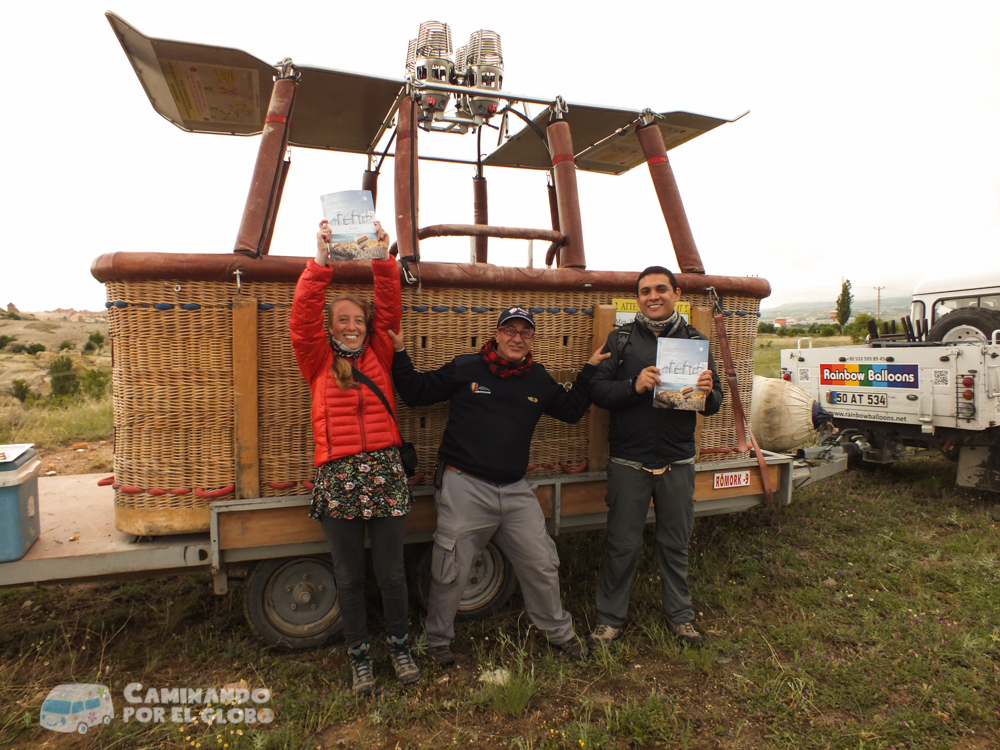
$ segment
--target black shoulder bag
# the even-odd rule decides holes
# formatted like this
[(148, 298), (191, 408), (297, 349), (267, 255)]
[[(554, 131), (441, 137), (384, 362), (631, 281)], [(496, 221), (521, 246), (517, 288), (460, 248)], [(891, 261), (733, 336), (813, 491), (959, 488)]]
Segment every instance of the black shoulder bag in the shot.
[[(413, 442), (403, 442), (399, 449), (402, 464), (407, 477), (414, 477), (419, 461)], [(398, 422), (392, 409), (386, 397), (377, 385), (369, 378), (352, 365), (352, 375), (355, 380), (365, 385), (378, 397), (398, 428)]]

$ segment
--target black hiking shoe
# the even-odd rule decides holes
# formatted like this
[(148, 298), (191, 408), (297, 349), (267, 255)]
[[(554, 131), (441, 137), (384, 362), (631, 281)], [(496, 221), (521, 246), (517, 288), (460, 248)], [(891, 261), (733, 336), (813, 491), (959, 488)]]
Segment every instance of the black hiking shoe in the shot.
[(410, 684), (419, 680), (421, 676), (420, 669), (411, 656), (409, 634), (399, 638), (389, 635), (388, 640), (393, 667), (398, 681), (403, 684)]
[(441, 645), (430, 647), (429, 652), (431, 657), (437, 666), (442, 668), (450, 666), (455, 663), (455, 659), (448, 643)]
[(568, 640), (559, 644), (553, 644), (571, 658), (575, 660), (581, 660), (586, 656), (587, 650), (585, 645), (581, 639), (575, 634)]
[(374, 691), (375, 681), (369, 643), (365, 642), (354, 648), (348, 648), (347, 653), (352, 672), (352, 692), (362, 695), (369, 695)]

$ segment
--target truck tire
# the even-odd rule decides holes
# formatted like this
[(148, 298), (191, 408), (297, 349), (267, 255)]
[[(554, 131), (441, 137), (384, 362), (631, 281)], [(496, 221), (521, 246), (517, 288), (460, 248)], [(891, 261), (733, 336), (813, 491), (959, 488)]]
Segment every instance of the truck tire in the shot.
[(341, 632), (343, 627), (341, 620), (332, 560), (327, 557), (308, 556), (304, 557), (270, 559), (257, 562), (247, 577), (244, 600), (244, 614), (252, 629), (271, 645), (286, 649), (300, 649), (321, 645)]
[(928, 335), (928, 340), (949, 343), (971, 340), (989, 340), (993, 331), (1000, 328), (1000, 312), (978, 307), (968, 307), (950, 312), (939, 319), (931, 328)]
[[(512, 594), (515, 578), (512, 565), (495, 543), (490, 541), (473, 567), (456, 615), (456, 621), (467, 621), (485, 618), (495, 612), (506, 603)], [(420, 555), (416, 570), (414, 585), (416, 598), (425, 611), (428, 607), (431, 578), (431, 563), (434, 544), (428, 544)]]

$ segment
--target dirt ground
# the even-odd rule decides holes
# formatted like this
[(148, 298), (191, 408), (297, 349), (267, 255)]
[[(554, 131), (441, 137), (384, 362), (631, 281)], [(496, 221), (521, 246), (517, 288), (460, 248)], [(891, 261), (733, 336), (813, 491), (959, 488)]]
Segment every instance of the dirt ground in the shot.
[(41, 476), (74, 475), (106, 472), (110, 474), (113, 470), (113, 451), (111, 441), (100, 441), (96, 443), (79, 443), (74, 447), (67, 447), (54, 450), (43, 450), (39, 452), (39, 457), (42, 463), (41, 468)]

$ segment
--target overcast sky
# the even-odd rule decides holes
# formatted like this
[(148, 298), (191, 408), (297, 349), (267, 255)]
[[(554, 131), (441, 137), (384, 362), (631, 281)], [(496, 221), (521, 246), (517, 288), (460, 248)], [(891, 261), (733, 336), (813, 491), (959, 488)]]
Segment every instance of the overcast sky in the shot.
[[(302, 64), (402, 78), (407, 41), (428, 18), (450, 23), (456, 47), (478, 28), (495, 29), (503, 39), (506, 91), (583, 103), (692, 112), (730, 119), (749, 109), (751, 113), (669, 153), (706, 271), (715, 275), (758, 275), (771, 281), (772, 295), (763, 305), (836, 299), (842, 278), (851, 279), (856, 296), (909, 295), (915, 282), (943, 266), (953, 270), (1000, 269), (1000, 5), (996, 2), (680, 2), (574, 5), (551, 3), (244, 2), (120, 0), (109, 8), (148, 36), (240, 48), (270, 63), (287, 56)], [(98, 2), (79, 0), (54, 4), (19, 3), (5, 10), (2, 39), (10, 63), (2, 128), (5, 143), (0, 304), (14, 303), (23, 310), (102, 308), (106, 293), (88, 272), (92, 259), (106, 251), (231, 252), (260, 139), (186, 134), (154, 113)], [(579, 174), (588, 268), (636, 271), (655, 262), (677, 267), (645, 166), (622, 177)], [(359, 187), (366, 158), (296, 148), (271, 250), (275, 255), (312, 255), (321, 194)], [(548, 227), (544, 173), (488, 169), (492, 225)], [(421, 224), (472, 223), (471, 166), (426, 165), (421, 172)], [(467, 261), (468, 241), (427, 240), (421, 246), (426, 260)], [(491, 263), (525, 265), (527, 243), (491, 243)], [(442, 138), (457, 156), (474, 159), (476, 138), (421, 134), (421, 150)], [(391, 232), (392, 162), (386, 161), (378, 210)]]

